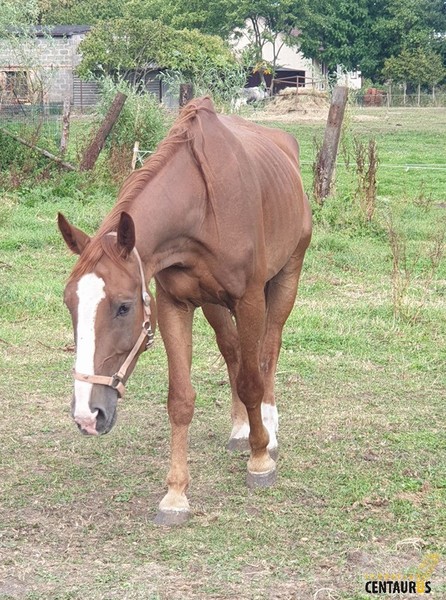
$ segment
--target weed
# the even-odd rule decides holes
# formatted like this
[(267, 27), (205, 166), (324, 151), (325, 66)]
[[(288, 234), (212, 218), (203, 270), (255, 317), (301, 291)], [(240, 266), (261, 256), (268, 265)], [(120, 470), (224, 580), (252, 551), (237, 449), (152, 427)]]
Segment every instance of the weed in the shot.
[(413, 201), (414, 205), (422, 209), (426, 213), (432, 209), (433, 205), (433, 197), (432, 193), (426, 193), (425, 188), (425, 182), (421, 181), (418, 194), (414, 197)]
[(377, 197), (377, 185), (376, 178), (378, 166), (378, 162), (376, 142), (374, 139), (370, 139), (368, 145), (368, 149), (359, 139), (355, 138), (354, 142), (357, 182), (356, 197), (366, 222), (371, 222), (376, 209)]
[(318, 206), (323, 206), (325, 198), (322, 197), (322, 163), (321, 159), (322, 151), (322, 143), (316, 136), (313, 140), (315, 151), (315, 157), (313, 163), (312, 171), (313, 175), (313, 186), (312, 190), (314, 199)]
[[(416, 321), (426, 303), (428, 296), (431, 292), (433, 282), (440, 267), (446, 248), (446, 227), (442, 227), (432, 234), (427, 243), (428, 248), (424, 261), (421, 253), (417, 253), (410, 258), (408, 252), (408, 242), (406, 236), (397, 229), (391, 214), (387, 218), (387, 232), (392, 258), (392, 269), (391, 273), (393, 314), (395, 319), (404, 318), (412, 322)], [(410, 292), (416, 280), (418, 291), (418, 299), (415, 305), (409, 303)]]
[(392, 285), (392, 300), (394, 317), (397, 318), (402, 314), (403, 305), (412, 277), (413, 268), (415, 264), (410, 268), (408, 264), (407, 255), (407, 246), (405, 238), (396, 231), (392, 218), (391, 216), (388, 220), (387, 227), (390, 247), (392, 255), (392, 271), (391, 275)]

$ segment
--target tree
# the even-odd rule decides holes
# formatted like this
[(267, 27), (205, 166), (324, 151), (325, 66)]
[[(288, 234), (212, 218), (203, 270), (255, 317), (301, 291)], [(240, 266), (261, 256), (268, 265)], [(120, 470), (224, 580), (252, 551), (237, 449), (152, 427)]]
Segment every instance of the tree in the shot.
[(444, 0), (312, 0), (305, 5), (305, 14), (301, 26), (301, 48), (305, 55), (321, 60), (333, 71), (339, 63), (349, 69), (359, 68), (364, 76), (376, 80), (381, 79), (385, 60), (393, 56), (399, 56), (403, 49), (413, 47), (427, 49), (432, 46), (443, 45), (445, 37), (437, 34), (446, 31)]
[[(131, 76), (135, 84), (144, 79), (145, 72), (153, 69), (154, 65), (175, 73), (185, 81), (196, 83), (201, 90), (205, 86), (209, 92), (221, 88), (222, 77), (228, 85), (236, 74), (240, 74), (240, 68), (228, 45), (219, 37), (202, 34), (197, 30), (185, 29), (178, 31), (163, 23), (147, 19), (143, 20), (129, 17), (98, 23), (81, 43), (80, 48), (83, 57), (78, 70), (79, 75), (86, 78), (96, 75), (120, 75), (127, 79)], [(244, 85), (239, 76), (238, 85)]]
[(93, 2), (89, 0), (35, 0), (39, 2), (40, 14), (40, 22), (44, 24), (72, 24), (93, 25), (105, 20), (113, 20), (119, 18), (132, 18), (142, 20), (158, 20), (176, 29), (198, 29), (203, 33), (220, 36), (227, 39), (233, 28), (233, 13), (238, 4), (236, 0), (188, 0), (187, 5), (179, 0), (97, 0)]
[(205, 34), (217, 35), (227, 41), (232, 36), (235, 30), (248, 37), (256, 63), (260, 63), (262, 59), (262, 50), (267, 43), (271, 43), (273, 48), (272, 68), (275, 67), (280, 46), (279, 35), (289, 36), (288, 40), (293, 46), (298, 40), (290, 35), (297, 24), (300, 13), (299, 6), (304, 0), (297, 4), (295, 0), (188, 0), (187, 5), (181, 0), (98, 0), (94, 2), (87, 0), (39, 0), (41, 9), (41, 19), (43, 23), (97, 24), (105, 20), (126, 19), (159, 21), (177, 30), (187, 29), (192, 30), (196, 29)]
[(404, 92), (404, 103), (405, 103), (407, 84), (417, 86), (418, 90), (418, 104), (420, 104), (420, 91), (422, 85), (428, 85), (432, 88), (445, 77), (446, 73), (441, 56), (437, 53), (430, 50), (426, 51), (422, 48), (417, 48), (405, 49), (396, 57), (392, 56), (384, 62), (383, 75), (389, 80), (393, 82), (402, 84)]
[(383, 70), (383, 74), (386, 79), (396, 83), (406, 83), (411, 80), (412, 65), (413, 55), (408, 50), (404, 49), (397, 57), (393, 56), (385, 60)]
[(284, 0), (280, 2), (273, 0), (242, 0), (237, 7), (236, 13), (237, 17), (234, 21), (235, 26), (240, 28), (235, 34), (248, 38), (250, 48), (255, 62), (254, 66), (261, 66), (264, 62), (264, 49), (267, 44), (271, 44), (272, 54), (271, 69), (273, 73), (277, 66), (278, 57), (281, 49), (286, 42), (290, 46), (298, 46), (298, 39), (295, 34), (299, 19), (299, 11), (294, 0)]
[[(337, 65), (341, 65), (350, 70), (355, 70), (361, 64), (368, 47), (367, 31), (371, 28), (371, 19), (368, 9), (369, 0), (313, 0), (304, 6), (304, 17), (299, 27), (301, 34), (299, 38), (301, 49), (305, 56), (314, 58), (325, 64), (330, 71), (336, 71)], [(377, 0), (378, 4), (384, 0)]]
[(298, 46), (307, 58), (316, 58), (334, 72), (339, 64), (350, 70), (361, 69), (363, 76), (377, 81), (382, 79), (385, 60), (393, 56), (398, 57), (403, 50), (415, 47), (438, 53), (446, 62), (446, 0), (190, 0), (186, 3), (182, 0), (66, 0), (33, 0), (39, 3), (41, 23), (97, 24), (105, 20), (126, 19), (159, 21), (174, 29), (197, 29), (202, 33), (217, 35), (226, 40), (236, 31), (248, 36), (253, 64), (261, 63), (262, 51), (269, 42), (273, 47), (273, 58), (271, 68), (275, 67), (280, 46), (285, 36), (288, 44)]
[(238, 14), (239, 0), (188, 0), (187, 5), (181, 0), (127, 0), (124, 10), (125, 14), (130, 17), (158, 20), (176, 29), (197, 29), (201, 32), (211, 35), (217, 35), (227, 40), (235, 28), (243, 23)]
[(122, 0), (96, 0), (93, 2), (90, 0), (37, 0), (39, 8), (39, 23), (45, 25), (93, 25), (101, 21), (117, 18), (124, 16), (123, 10), (126, 3)]
[(157, 62), (159, 51), (163, 41), (167, 41), (170, 36), (170, 29), (160, 22), (145, 20), (119, 18), (104, 22), (97, 23), (81, 43), (79, 48), (82, 55), (82, 60), (77, 70), (80, 77), (86, 78), (97, 75), (109, 75), (118, 72), (125, 78), (129, 72), (134, 72), (147, 70), (153, 62)]
[(423, 59), (422, 61), (423, 75), (420, 83), (434, 87), (446, 77), (446, 67), (443, 59), (437, 52), (429, 51), (424, 53)]
[(10, 34), (12, 28), (19, 26), (26, 28), (36, 23), (39, 12), (38, 0), (25, 0), (19, 4), (14, 0), (2, 0), (0, 8), (0, 34), (2, 38)]

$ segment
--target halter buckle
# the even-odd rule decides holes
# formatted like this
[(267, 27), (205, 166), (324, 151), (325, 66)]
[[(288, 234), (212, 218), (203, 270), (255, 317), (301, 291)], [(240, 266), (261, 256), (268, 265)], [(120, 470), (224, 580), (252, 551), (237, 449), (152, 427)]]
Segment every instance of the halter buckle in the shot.
[(150, 297), (147, 291), (144, 291), (142, 295), (143, 302), (144, 306), (149, 307), (150, 307)]
[(120, 383), (122, 383), (122, 377), (117, 374), (119, 373), (115, 373), (111, 378), (110, 388), (111, 386), (113, 389), (117, 389)]

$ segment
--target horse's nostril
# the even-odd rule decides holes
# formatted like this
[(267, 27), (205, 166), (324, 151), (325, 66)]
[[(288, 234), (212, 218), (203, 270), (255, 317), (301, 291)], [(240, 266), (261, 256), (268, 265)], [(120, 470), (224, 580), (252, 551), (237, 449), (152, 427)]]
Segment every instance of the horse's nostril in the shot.
[(96, 408), (97, 413), (96, 420), (96, 428), (98, 432), (102, 432), (105, 428), (107, 420), (106, 417), (105, 412), (100, 408)]
[(104, 386), (93, 386), (93, 392), (89, 407), (95, 418), (95, 426), (98, 434), (106, 434), (111, 430), (116, 420), (117, 396), (117, 392), (112, 388)]

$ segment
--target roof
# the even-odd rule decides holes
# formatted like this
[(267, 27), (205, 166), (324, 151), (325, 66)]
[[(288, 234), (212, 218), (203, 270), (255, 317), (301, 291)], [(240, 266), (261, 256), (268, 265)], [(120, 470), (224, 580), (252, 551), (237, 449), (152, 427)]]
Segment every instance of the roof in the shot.
[(280, 71), (281, 72), (288, 72), (292, 73), (299, 72), (304, 70), (304, 68), (294, 68), (277, 66), (275, 70), (276, 72)]
[(49, 35), (52, 37), (72, 37), (73, 35), (77, 35), (86, 33), (91, 30), (91, 26), (87, 25), (56, 25), (52, 26), (50, 25), (48, 26), (36, 26), (35, 29), (36, 36), (41, 37), (45, 35)]

